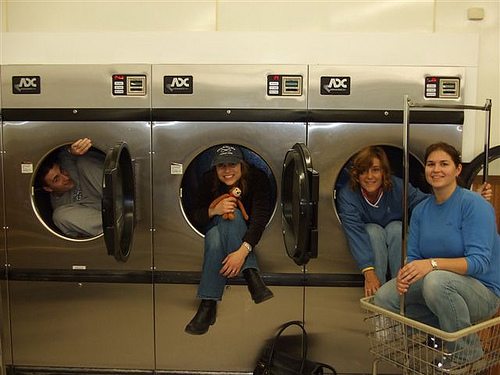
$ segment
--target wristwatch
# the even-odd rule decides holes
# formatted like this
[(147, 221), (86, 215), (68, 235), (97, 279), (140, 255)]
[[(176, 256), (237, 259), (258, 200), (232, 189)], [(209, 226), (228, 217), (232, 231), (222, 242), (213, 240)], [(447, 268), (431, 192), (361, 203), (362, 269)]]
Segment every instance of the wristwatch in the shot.
[(252, 250), (252, 246), (249, 243), (245, 242), (243, 242), (243, 245), (247, 250), (249, 254)]
[(430, 261), (432, 268), (433, 272), (435, 270), (438, 270), (438, 264), (436, 260), (434, 259), (430, 259)]

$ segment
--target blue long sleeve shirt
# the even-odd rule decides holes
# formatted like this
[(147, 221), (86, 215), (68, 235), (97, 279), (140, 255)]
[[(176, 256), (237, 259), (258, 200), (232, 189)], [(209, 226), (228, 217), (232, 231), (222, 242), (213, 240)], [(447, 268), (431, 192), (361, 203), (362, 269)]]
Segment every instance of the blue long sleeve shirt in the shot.
[[(374, 223), (384, 227), (392, 221), (401, 221), (403, 215), (402, 211), (403, 183), (402, 179), (392, 176), (392, 189), (384, 193), (379, 202), (377, 208), (367, 203), (359, 189), (353, 190), (347, 185), (342, 188), (337, 195), (337, 203), (338, 213), (346, 235), (351, 253), (361, 271), (369, 267), (374, 267), (374, 255), (369, 236), (366, 230), (365, 225), (369, 223)], [(410, 211), (417, 205), (417, 204), (428, 196), (428, 195), (410, 185), (408, 193)]]
[(467, 264), (467, 274), (481, 282), (498, 296), (500, 296), (500, 242), (497, 230), (494, 210), (492, 206), (479, 195), (463, 188), (457, 187), (451, 197), (441, 204), (436, 203), (435, 198), (431, 196), (419, 204), (414, 210), (411, 217), (407, 256), (408, 262), (418, 259), (441, 258), (458, 258), (465, 257)]

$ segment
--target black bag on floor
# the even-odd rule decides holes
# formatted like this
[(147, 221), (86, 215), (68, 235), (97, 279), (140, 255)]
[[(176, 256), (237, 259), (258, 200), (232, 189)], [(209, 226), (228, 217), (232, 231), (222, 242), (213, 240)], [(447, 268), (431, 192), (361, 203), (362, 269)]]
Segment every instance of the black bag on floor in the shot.
[[(315, 375), (332, 374), (336, 375), (335, 369), (327, 364), (307, 360), (307, 334), (303, 325), (300, 321), (290, 321), (281, 326), (273, 341), (266, 347), (258, 360), (253, 375)], [(300, 358), (289, 353), (284, 350), (276, 348), (278, 341), (283, 332), (290, 326), (298, 326), (302, 332), (302, 354)]]

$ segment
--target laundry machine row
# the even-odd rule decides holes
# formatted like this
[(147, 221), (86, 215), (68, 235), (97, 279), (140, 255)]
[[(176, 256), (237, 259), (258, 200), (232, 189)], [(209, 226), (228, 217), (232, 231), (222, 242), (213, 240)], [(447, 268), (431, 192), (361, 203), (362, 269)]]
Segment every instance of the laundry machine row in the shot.
[[(364, 146), (377, 144), (385, 147), (397, 174), (401, 172), (403, 94), (431, 102), (462, 103), (466, 69), (458, 67), (375, 67), (284, 65), (12, 65), (2, 66), (2, 133), (4, 241), (5, 275), (2, 281), (4, 362), (15, 373), (43, 371), (86, 372), (90, 369), (155, 372), (204, 371), (235, 373), (250, 372), (264, 342), (283, 321), (304, 320), (310, 332), (310, 357), (334, 364), (340, 373), (366, 373), (371, 368), (358, 301), (362, 294), (362, 279), (350, 255), (336, 211), (335, 191), (346, 182), (349, 159)], [(276, 296), (261, 306), (252, 303), (241, 277), (227, 284), (216, 323), (205, 336), (196, 337), (184, 334), (184, 327), (196, 309), (195, 295), (203, 256), (203, 236), (192, 220), (191, 212), (201, 175), (208, 170), (215, 147), (222, 144), (240, 145), (246, 160), (262, 170), (269, 178), (274, 211), (256, 251), (264, 277)], [(50, 201), (37, 176), (42, 161), (83, 136), (93, 139), (93, 150), (105, 157), (103, 235), (69, 238), (53, 223)], [(461, 149), (463, 111), (423, 111), (411, 121), (411, 182), (425, 190), (421, 174), (423, 150), (429, 143), (443, 139)], [(282, 215), (282, 211), (302, 214)]]

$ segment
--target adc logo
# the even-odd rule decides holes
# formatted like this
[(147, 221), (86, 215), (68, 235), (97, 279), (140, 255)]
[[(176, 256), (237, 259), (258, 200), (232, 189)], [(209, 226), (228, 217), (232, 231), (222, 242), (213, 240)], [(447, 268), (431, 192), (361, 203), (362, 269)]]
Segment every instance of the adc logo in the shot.
[(40, 76), (12, 76), (12, 86), (13, 94), (41, 94), (41, 80)]
[(321, 95), (350, 95), (350, 77), (341, 77), (321, 76)]
[(164, 94), (193, 94), (193, 76), (164, 76)]

